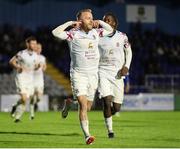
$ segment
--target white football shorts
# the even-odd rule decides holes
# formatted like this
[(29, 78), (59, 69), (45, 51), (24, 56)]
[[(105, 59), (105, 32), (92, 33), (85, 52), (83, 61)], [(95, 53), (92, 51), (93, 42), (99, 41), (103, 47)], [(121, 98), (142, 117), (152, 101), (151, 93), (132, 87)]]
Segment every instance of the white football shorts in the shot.
[(42, 78), (38, 78), (36, 79), (35, 77), (33, 83), (34, 81), (34, 91), (42, 94), (44, 93), (44, 79)]
[(20, 77), (15, 77), (15, 82), (17, 90), (17, 93), (22, 94), (26, 94), (28, 98), (34, 94), (34, 85), (32, 79)]
[(70, 75), (71, 77), (71, 85), (74, 98), (77, 99), (77, 96), (85, 95), (89, 101), (93, 101), (94, 99), (95, 93), (97, 89), (98, 85), (98, 77), (97, 73), (91, 73), (85, 72), (85, 73), (73, 71), (73, 73), (72, 71)]
[(99, 87), (98, 89), (100, 93), (100, 97), (102, 98), (103, 97), (109, 96), (109, 95), (113, 96), (113, 102), (121, 104), (123, 103), (124, 95), (124, 83), (123, 79), (111, 79), (104, 77), (100, 77), (99, 83)]

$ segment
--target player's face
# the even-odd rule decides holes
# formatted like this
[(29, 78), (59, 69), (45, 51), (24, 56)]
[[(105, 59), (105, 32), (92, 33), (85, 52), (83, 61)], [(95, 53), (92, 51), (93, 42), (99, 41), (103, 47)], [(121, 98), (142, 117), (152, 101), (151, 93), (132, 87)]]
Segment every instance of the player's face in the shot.
[(93, 27), (93, 18), (92, 13), (88, 12), (84, 12), (81, 14), (80, 21), (82, 21), (82, 26), (81, 27), (87, 30), (91, 30)]
[(42, 50), (42, 48), (41, 44), (37, 44), (36, 46), (36, 50), (37, 54), (40, 54)]
[(110, 16), (104, 16), (103, 21), (110, 25), (114, 30), (115, 28), (115, 26), (116, 24), (112, 16), (108, 15)]
[(31, 51), (35, 51), (37, 46), (37, 41), (35, 40), (31, 40), (30, 42), (26, 44), (28, 49), (33, 50)]

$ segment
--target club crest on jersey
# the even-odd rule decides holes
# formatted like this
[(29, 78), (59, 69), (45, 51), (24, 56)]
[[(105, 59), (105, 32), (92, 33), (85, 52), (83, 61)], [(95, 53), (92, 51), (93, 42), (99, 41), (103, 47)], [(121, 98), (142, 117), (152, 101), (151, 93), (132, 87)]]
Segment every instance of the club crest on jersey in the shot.
[(113, 54), (113, 50), (111, 48), (109, 51), (109, 55), (112, 55)]
[(88, 45), (88, 49), (93, 49), (93, 44), (90, 42)]

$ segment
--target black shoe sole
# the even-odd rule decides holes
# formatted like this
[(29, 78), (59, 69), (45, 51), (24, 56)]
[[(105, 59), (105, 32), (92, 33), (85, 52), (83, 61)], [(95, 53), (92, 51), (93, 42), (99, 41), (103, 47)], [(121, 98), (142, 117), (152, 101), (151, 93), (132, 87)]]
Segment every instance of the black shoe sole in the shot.
[(108, 138), (114, 138), (114, 133), (109, 133), (108, 136)]
[(17, 123), (22, 122), (18, 119), (14, 119), (16, 120), (13, 122)]

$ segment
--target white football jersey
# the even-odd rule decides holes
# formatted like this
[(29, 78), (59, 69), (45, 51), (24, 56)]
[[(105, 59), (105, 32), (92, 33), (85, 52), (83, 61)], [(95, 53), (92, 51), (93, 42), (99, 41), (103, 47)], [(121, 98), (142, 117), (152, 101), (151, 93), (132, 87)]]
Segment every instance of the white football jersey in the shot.
[[(43, 71), (41, 66), (39, 69), (34, 71), (34, 75), (35, 79), (38, 78), (43, 78)], [(38, 54), (38, 59), (37, 63), (40, 64), (45, 65), (46, 64), (46, 60), (45, 56), (44, 56), (40, 54), (39, 56)]]
[(126, 34), (122, 33), (123, 32), (116, 31), (114, 35), (100, 38), (99, 44), (100, 58), (99, 67), (99, 71), (102, 75), (103, 72), (106, 76), (106, 74), (113, 76), (113, 77), (117, 75), (117, 72), (121, 69), (123, 65), (127, 66), (129, 68), (130, 63), (132, 55), (130, 45), (127, 38)]
[(94, 29), (86, 33), (84, 31), (78, 30), (72, 30), (68, 32), (67, 33), (68, 37), (68, 41), (70, 49), (71, 61), (71, 70), (76, 70), (81, 72), (88, 71), (96, 71), (98, 70), (99, 58), (98, 44), (99, 40), (99, 36), (96, 30)]
[(16, 54), (17, 62), (20, 65), (24, 68), (26, 69), (20, 73), (16, 72), (18, 73), (16, 73), (18, 77), (22, 77), (27, 79), (31, 79), (28, 77), (33, 77), (34, 70), (38, 60), (38, 56), (34, 51), (30, 51), (26, 49), (24, 50), (23, 50), (19, 52)]
[(87, 33), (82, 30), (78, 29), (73, 29), (69, 31), (64, 31), (68, 26), (73, 25), (73, 21), (70, 21), (63, 24), (59, 26), (55, 29), (52, 31), (53, 35), (61, 39), (65, 39), (68, 41), (70, 49), (71, 63), (71, 73), (74, 69), (75, 71), (84, 72), (96, 72), (98, 71), (99, 57), (99, 52), (98, 47), (99, 37), (102, 36), (110, 34), (114, 30), (112, 30), (111, 26), (104, 22), (100, 20), (99, 22), (100, 24), (103, 28), (101, 29), (93, 29), (91, 30)]

